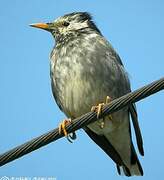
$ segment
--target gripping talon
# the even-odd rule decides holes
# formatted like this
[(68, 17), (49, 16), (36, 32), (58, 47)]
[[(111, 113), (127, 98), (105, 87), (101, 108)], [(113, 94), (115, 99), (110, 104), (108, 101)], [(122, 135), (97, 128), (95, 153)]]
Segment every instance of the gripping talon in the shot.
[[(101, 103), (97, 105), (99, 106), (92, 106), (91, 111), (97, 112), (97, 117), (98, 119), (102, 111), (102, 109), (104, 105), (109, 103), (110, 101), (111, 103), (111, 97), (107, 96), (106, 99), (105, 103)], [(109, 118), (112, 120), (112, 116), (110, 114)], [(104, 125), (103, 123), (102, 127)]]
[(102, 109), (104, 105), (104, 103), (102, 103), (98, 105), (97, 113), (97, 117), (98, 119), (102, 111)]
[(59, 133), (60, 135), (63, 131), (65, 137), (66, 136), (68, 135), (68, 134), (65, 128), (65, 127), (69, 122), (70, 124), (70, 120), (63, 120), (59, 125)]
[(62, 121), (59, 125), (59, 133), (60, 135), (63, 131), (64, 136), (66, 137), (68, 141), (72, 143), (73, 142), (71, 141), (76, 139), (76, 135), (75, 132), (74, 132), (70, 134), (67, 133), (69, 132), (67, 132), (65, 127), (69, 124), (71, 124), (72, 120), (70, 119), (66, 119)]
[(91, 111), (93, 112), (97, 112), (97, 117), (98, 119), (102, 111), (102, 109), (104, 105), (104, 103), (100, 103), (100, 104), (97, 105), (99, 106), (92, 106)]

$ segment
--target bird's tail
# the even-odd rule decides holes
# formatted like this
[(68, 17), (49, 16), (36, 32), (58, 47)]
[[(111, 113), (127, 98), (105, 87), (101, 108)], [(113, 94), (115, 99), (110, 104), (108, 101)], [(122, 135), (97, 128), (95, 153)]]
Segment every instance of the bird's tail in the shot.
[(117, 165), (117, 168), (119, 175), (134, 176), (134, 175), (139, 176), (143, 176), (143, 170), (138, 158), (134, 148), (133, 144), (131, 144), (131, 149), (132, 147), (131, 153), (131, 157), (132, 155), (131, 160), (131, 164), (128, 166), (124, 166), (126, 165), (121, 166)]
[(87, 127), (85, 127), (85, 131), (92, 140), (103, 149), (105, 153), (116, 163), (118, 172), (121, 175), (131, 176), (136, 175), (141, 176), (143, 175), (143, 171), (132, 142), (130, 126), (130, 121), (129, 119), (128, 114), (124, 117), (124, 119), (118, 128), (114, 131), (100, 135), (96, 134), (95, 132), (91, 130)]
[(143, 176), (143, 171), (141, 166), (140, 163), (136, 163), (136, 164), (130, 166), (132, 167), (129, 168), (125, 166), (117, 166), (117, 168), (119, 175), (131, 176), (135, 176), (133, 175), (138, 176)]

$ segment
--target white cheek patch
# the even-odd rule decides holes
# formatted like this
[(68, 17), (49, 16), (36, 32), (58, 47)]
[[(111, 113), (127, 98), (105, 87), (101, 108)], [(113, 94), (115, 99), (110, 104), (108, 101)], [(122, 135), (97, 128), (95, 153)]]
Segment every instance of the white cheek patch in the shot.
[(74, 23), (69, 25), (68, 29), (70, 30), (74, 29), (72, 30), (78, 30), (79, 29), (88, 27), (88, 21), (89, 20), (85, 21), (82, 23)]
[(76, 30), (88, 27), (88, 20), (85, 21), (81, 23), (74, 23), (76, 22), (70, 23), (71, 24), (67, 27), (59, 27), (59, 30), (61, 34), (67, 34), (69, 31)]

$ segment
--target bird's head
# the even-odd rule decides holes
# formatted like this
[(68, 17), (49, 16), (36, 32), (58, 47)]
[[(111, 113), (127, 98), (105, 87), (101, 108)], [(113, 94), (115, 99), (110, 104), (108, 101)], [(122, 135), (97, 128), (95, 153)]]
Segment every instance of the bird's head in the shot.
[(92, 18), (90, 14), (86, 12), (75, 12), (73, 13), (67, 14), (61, 17), (60, 17), (54, 21), (49, 23), (43, 23), (31, 24), (30, 26), (43, 29), (44, 30), (51, 32), (55, 39), (59, 36), (64, 36), (68, 34), (72, 34), (78, 31), (85, 30), (85, 29), (89, 29), (97, 31), (99, 34), (100, 32), (92, 20)]

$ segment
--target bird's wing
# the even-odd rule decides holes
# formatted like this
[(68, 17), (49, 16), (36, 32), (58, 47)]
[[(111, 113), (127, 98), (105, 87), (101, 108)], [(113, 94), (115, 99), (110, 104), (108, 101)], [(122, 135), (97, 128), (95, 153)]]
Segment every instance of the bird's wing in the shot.
[(58, 89), (56, 83), (56, 81), (54, 77), (54, 73), (55, 69), (54, 68), (56, 64), (57, 60), (55, 52), (55, 46), (51, 52), (50, 57), (51, 61), (50, 62), (50, 73), (51, 83), (51, 87), (53, 95), (54, 98), (57, 104), (61, 111), (63, 111), (62, 105), (59, 99), (58, 93)]
[(51, 83), (51, 87), (54, 98), (57, 104), (61, 111), (63, 111), (63, 109), (58, 97), (57, 93), (57, 89), (53, 79), (52, 73), (50, 71)]
[(131, 151), (132, 155), (134, 158), (133, 157), (132, 161), (133, 159), (132, 164), (134, 163), (135, 165), (135, 161), (139, 170), (141, 176), (142, 175), (143, 177), (144, 172), (143, 174), (143, 170), (139, 160), (136, 153), (133, 143), (131, 141)]
[(141, 133), (138, 120), (136, 108), (135, 104), (132, 104), (129, 108), (129, 112), (130, 112), (133, 124), (133, 125), (135, 132), (137, 144), (139, 151), (142, 156), (144, 156), (144, 153), (143, 142)]
[[(137, 113), (135, 104), (133, 104), (129, 107), (129, 111), (132, 119), (133, 125), (135, 132), (137, 143), (138, 148), (141, 155), (144, 156), (144, 152), (143, 143), (142, 137), (139, 125)], [(120, 71), (123, 75), (124, 73), (124, 79), (125, 84), (123, 85), (125, 85), (127, 90), (129, 89), (130, 91), (130, 84), (129, 79), (127, 73), (125, 73), (125, 68), (124, 70), (122, 62), (119, 56), (114, 50), (110, 44), (109, 44), (112, 57), (114, 59), (120, 64)]]

